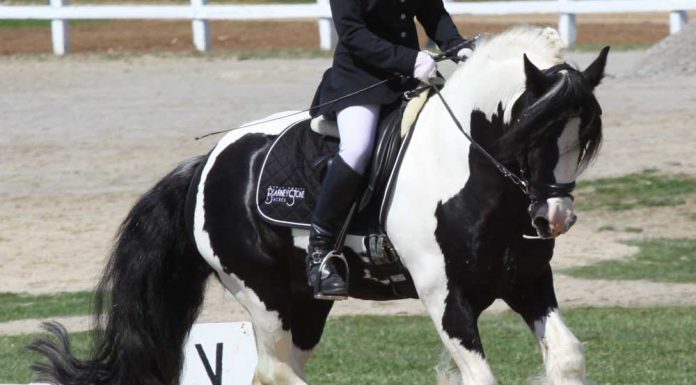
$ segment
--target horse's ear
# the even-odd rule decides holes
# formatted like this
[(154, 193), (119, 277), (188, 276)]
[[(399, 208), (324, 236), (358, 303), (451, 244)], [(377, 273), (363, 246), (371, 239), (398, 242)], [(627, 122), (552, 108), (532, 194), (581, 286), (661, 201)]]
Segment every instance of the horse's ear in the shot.
[(527, 90), (531, 91), (537, 94), (542, 94), (545, 89), (546, 85), (546, 78), (542, 71), (540, 70), (531, 62), (526, 54), (523, 55), (524, 63), (524, 67), (526, 79), (526, 86)]
[(592, 87), (593, 89), (599, 85), (604, 75), (608, 55), (610, 48), (609, 46), (605, 46), (601, 51), (598, 58), (582, 73), (584, 77)]

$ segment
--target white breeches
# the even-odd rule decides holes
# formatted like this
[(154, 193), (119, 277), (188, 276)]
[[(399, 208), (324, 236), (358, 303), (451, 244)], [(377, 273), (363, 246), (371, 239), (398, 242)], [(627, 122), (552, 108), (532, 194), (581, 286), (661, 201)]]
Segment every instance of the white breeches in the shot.
[(375, 139), (375, 134), (380, 114), (380, 105), (358, 105), (347, 107), (337, 113), (337, 122), (340, 138), (340, 144), (339, 153), (342, 159), (354, 170), (360, 174), (364, 174), (370, 160)]

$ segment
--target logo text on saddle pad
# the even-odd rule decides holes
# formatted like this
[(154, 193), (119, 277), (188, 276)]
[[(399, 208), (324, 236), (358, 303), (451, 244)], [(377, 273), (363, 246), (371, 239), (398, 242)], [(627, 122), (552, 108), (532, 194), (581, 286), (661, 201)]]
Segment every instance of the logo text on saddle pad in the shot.
[(288, 206), (294, 206), (297, 200), (305, 200), (305, 188), (301, 187), (277, 186), (268, 186), (267, 191), (266, 198), (264, 202), (267, 205), (275, 204), (280, 203), (284, 203)]

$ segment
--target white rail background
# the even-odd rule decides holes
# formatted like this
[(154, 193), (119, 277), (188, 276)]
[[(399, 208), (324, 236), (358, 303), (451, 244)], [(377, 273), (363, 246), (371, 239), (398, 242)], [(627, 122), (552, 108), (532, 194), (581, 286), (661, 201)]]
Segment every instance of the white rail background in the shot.
[[(201, 52), (211, 50), (210, 20), (270, 20), (317, 19), (320, 38), (320, 49), (330, 50), (335, 46), (337, 39), (331, 18), (329, 0), (316, 0), (316, 4), (208, 5), (206, 0), (191, 0), (190, 5), (70, 5), (68, 0), (49, 0), (49, 4), (42, 6), (24, 6), (10, 5), (0, 6), (0, 19), (18, 19), (51, 20), (53, 52), (58, 55), (67, 54), (70, 46), (69, 21), (81, 19), (102, 20), (127, 19), (176, 20), (191, 20), (194, 47)], [(575, 43), (577, 33), (576, 14), (664, 12), (669, 14), (671, 33), (678, 33), (688, 22), (688, 10), (696, 10), (696, 0), (556, 0), (534, 1), (458, 2), (445, 0), (448, 11), (453, 15), (558, 14), (558, 30), (564, 42), (571, 48)]]

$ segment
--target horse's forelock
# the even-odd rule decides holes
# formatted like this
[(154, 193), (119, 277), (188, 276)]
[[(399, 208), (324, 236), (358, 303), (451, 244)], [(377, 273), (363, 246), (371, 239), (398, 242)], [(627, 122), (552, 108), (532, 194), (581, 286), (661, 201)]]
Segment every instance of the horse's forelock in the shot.
[(596, 155), (601, 144), (601, 109), (591, 89), (576, 69), (567, 68), (553, 74), (558, 78), (544, 95), (533, 98), (526, 92), (518, 99), (515, 106), (518, 111), (508, 131), (500, 138), (497, 149), (500, 157), (508, 161), (518, 159), (523, 151), (551, 137), (561, 135), (554, 128), (574, 117), (580, 117), (581, 121), (579, 146), (581, 150), (578, 164), (583, 167), (590, 163)]

